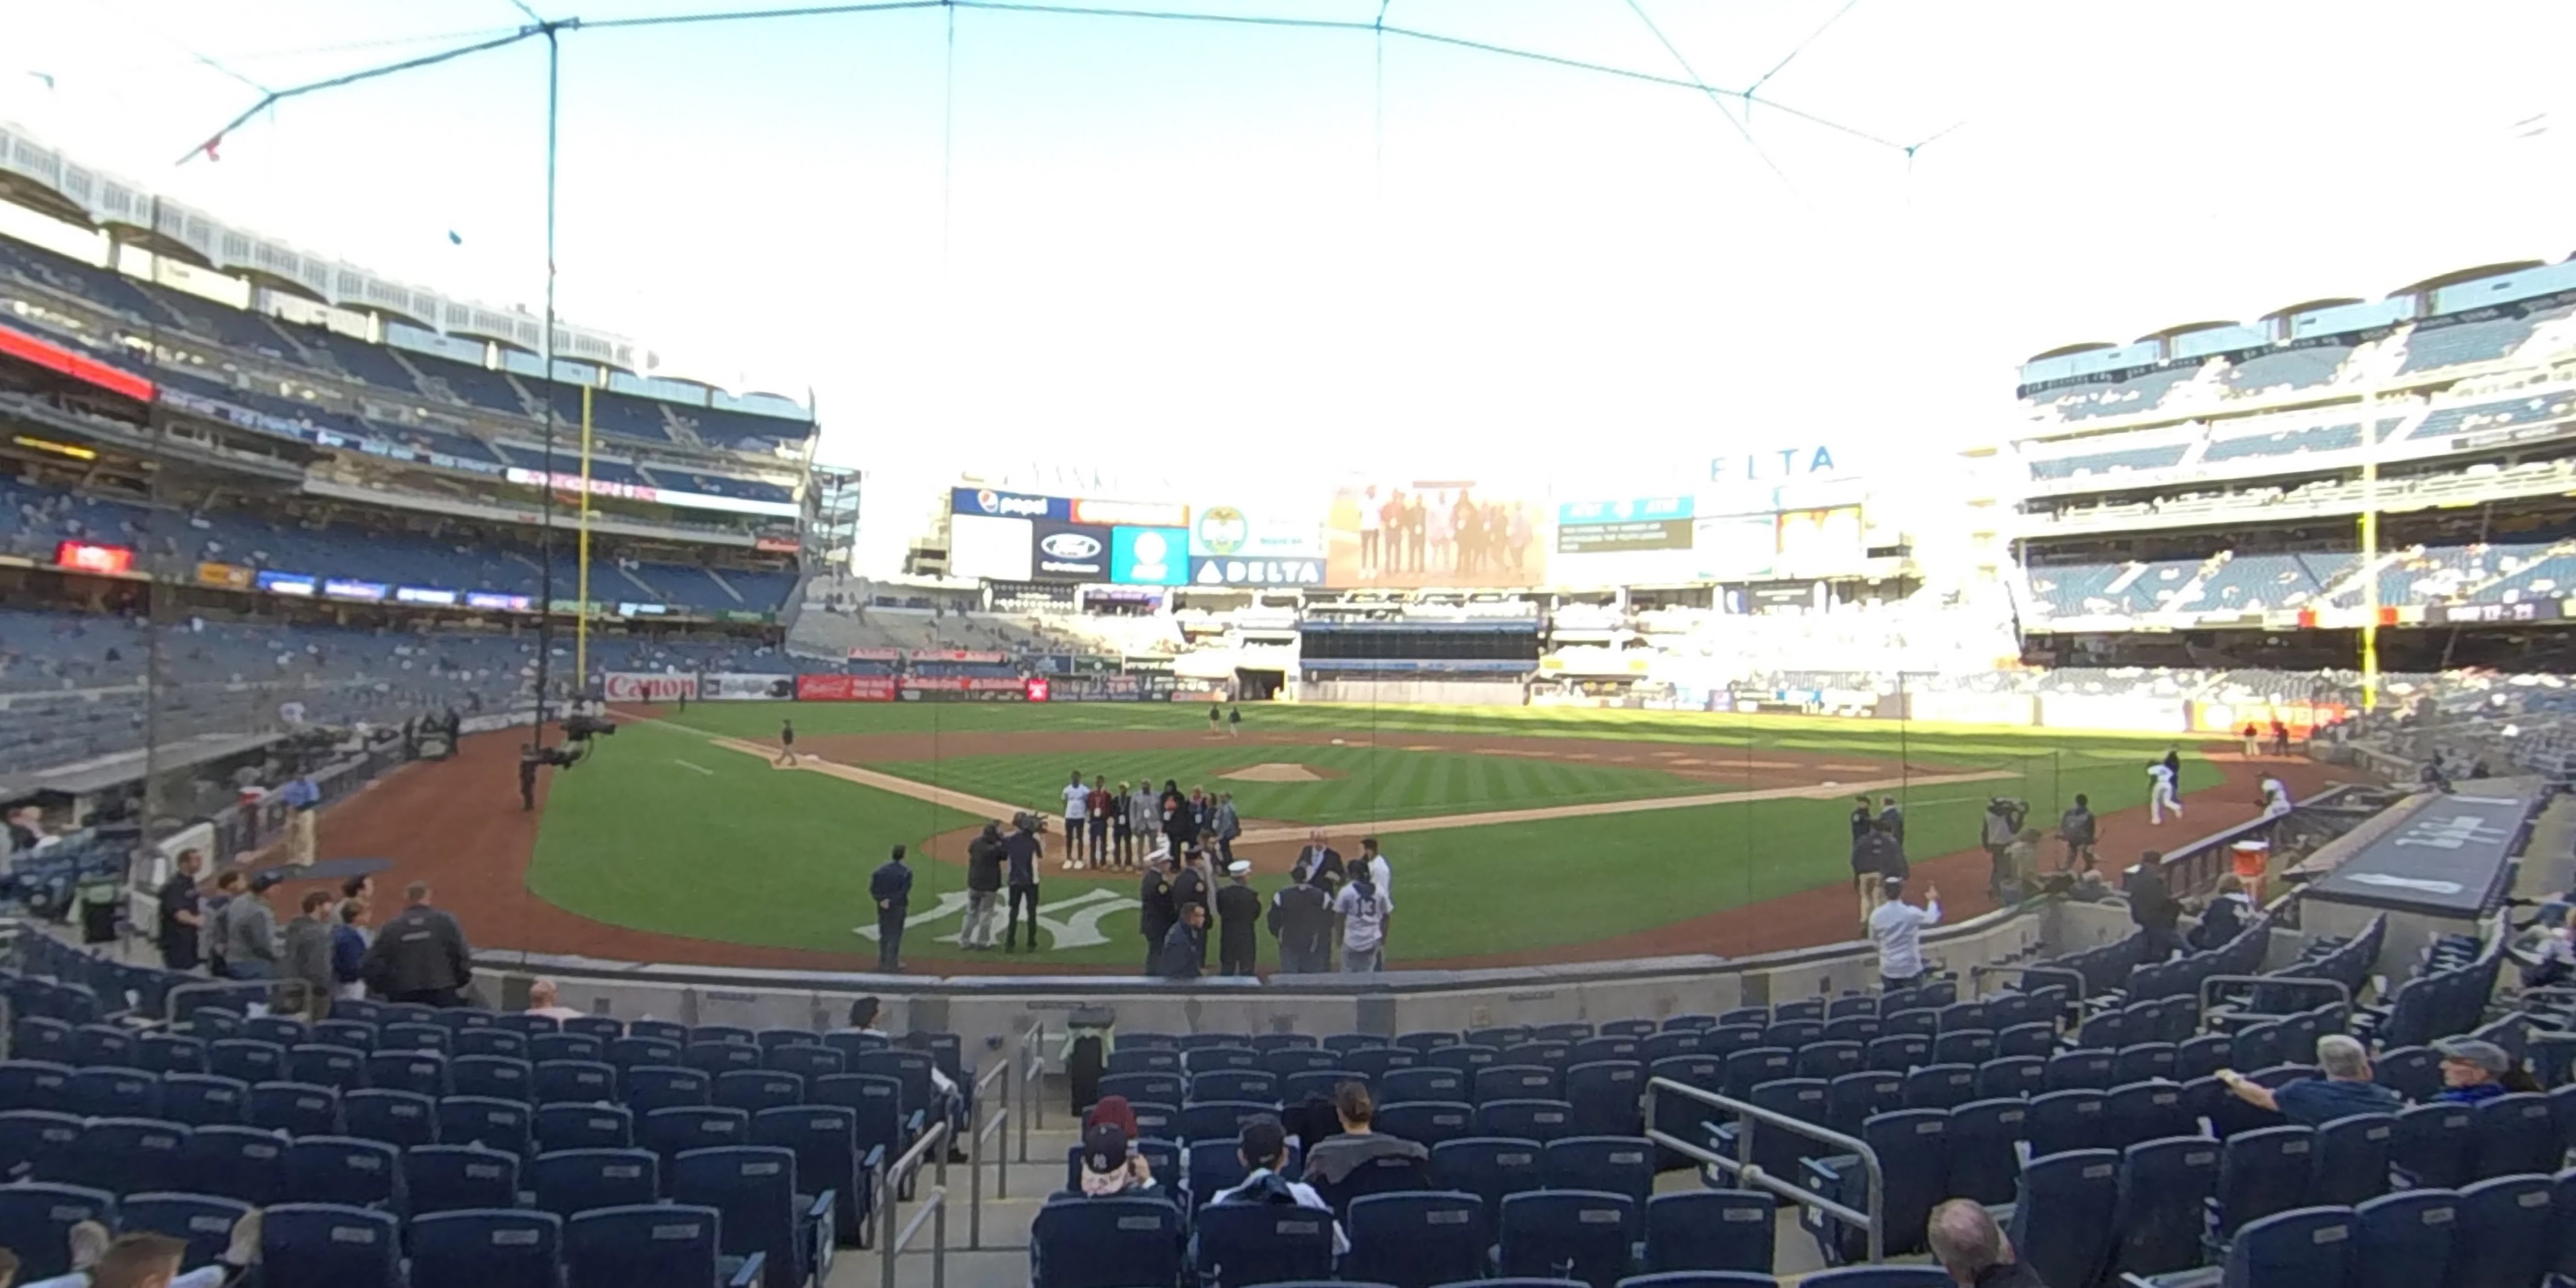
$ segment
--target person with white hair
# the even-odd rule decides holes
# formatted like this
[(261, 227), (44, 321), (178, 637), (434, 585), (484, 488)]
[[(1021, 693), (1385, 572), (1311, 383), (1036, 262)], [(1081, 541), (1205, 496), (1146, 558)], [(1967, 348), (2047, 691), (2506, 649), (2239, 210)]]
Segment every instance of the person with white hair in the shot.
[(559, 991), (557, 983), (549, 979), (539, 979), (530, 984), (526, 1013), (548, 1017), (560, 1022), (580, 1017), (586, 1013), (559, 1003)]
[(2266, 1088), (2231, 1069), (2220, 1069), (2215, 1076), (2237, 1099), (2281, 1114), (2290, 1124), (2314, 1128), (2357, 1113), (2394, 1114), (2405, 1106), (2404, 1098), (2394, 1090), (2375, 1083), (2366, 1048), (2356, 1039), (2339, 1033), (2319, 1037), (2315, 1049), (2321, 1078), (2301, 1079), (2276, 1089)]
[(2019, 1261), (2009, 1239), (1982, 1205), (1969, 1199), (1953, 1199), (1933, 1207), (1927, 1221), (1926, 1240), (1934, 1258), (1955, 1284), (1968, 1288), (2048, 1288), (2033, 1267)]

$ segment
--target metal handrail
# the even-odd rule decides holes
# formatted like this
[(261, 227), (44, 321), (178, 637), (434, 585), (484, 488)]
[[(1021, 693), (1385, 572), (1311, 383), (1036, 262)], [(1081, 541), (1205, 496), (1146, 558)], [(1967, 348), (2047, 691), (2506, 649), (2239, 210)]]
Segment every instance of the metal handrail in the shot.
[[(976, 1114), (986, 1120), (972, 1132), (970, 1156), (969, 1249), (982, 1249), (981, 1226), (983, 1191), (981, 1177), (987, 1142), (1009, 1127), (1012, 1118), (1011, 1089), (1016, 1079), (1017, 1055), (1015, 1051), (978, 1078), (974, 1084)], [(1007, 1200), (1010, 1150), (1006, 1147), (994, 1151), (997, 1168), (996, 1198)], [(997, 1084), (1001, 1105), (986, 1113), (990, 1100), (986, 1091)]]
[(1976, 964), (1971, 966), (1971, 980), (1981, 983), (1987, 975), (2039, 976), (2062, 977), (2072, 982), (2071, 1002), (2080, 1005), (2086, 997), (2086, 982), (2080, 971), (2070, 967), (2045, 964), (2023, 965), (1997, 964)]
[(881, 1288), (895, 1288), (898, 1257), (916, 1235), (925, 1220), (932, 1224), (932, 1288), (945, 1288), (945, 1266), (947, 1214), (947, 1192), (944, 1186), (934, 1185), (915, 1214), (891, 1237), (883, 1241), (881, 1252)]
[(880, 1217), (896, 1205), (896, 1187), (910, 1183), (921, 1167), (926, 1154), (936, 1159), (936, 1187), (945, 1188), (947, 1145), (951, 1128), (943, 1115), (932, 1122), (927, 1130), (900, 1156), (882, 1166), (877, 1174), (866, 1219), (866, 1233), (873, 1240), (880, 1232)]
[(1028, 1111), (1020, 1120), (1018, 1135), (1019, 1163), (1029, 1163), (1029, 1136), (1032, 1125), (1043, 1127), (1044, 1026), (1042, 1019), (1033, 1019), (1020, 1035), (1014, 1059), (1018, 1067), (1022, 1093), (1021, 1102)]
[(2200, 984), (2198, 1002), (2201, 1015), (2205, 1017), (2209, 1014), (2214, 997), (2213, 986), (2227, 984), (2271, 985), (2292, 988), (2322, 988), (2332, 990), (2337, 1000), (2349, 1010), (2353, 1003), (2353, 990), (2338, 980), (2319, 977), (2282, 976), (2240, 974), (2219, 974), (2205, 977)]
[[(1787, 1198), (1866, 1231), (1868, 1262), (1884, 1260), (1884, 1171), (1876, 1151), (1865, 1142), (1770, 1109), (1667, 1078), (1649, 1078), (1645, 1107), (1648, 1139), (1707, 1166), (1714, 1167), (1738, 1183)], [(1867, 1211), (1856, 1210), (1791, 1182), (1773, 1176), (1751, 1161), (1751, 1132), (1737, 1134), (1738, 1157), (1730, 1159), (1702, 1145), (1689, 1142), (1655, 1128), (1658, 1095), (1667, 1092), (1750, 1121), (1813, 1139), (1860, 1158), (1867, 1178)]]

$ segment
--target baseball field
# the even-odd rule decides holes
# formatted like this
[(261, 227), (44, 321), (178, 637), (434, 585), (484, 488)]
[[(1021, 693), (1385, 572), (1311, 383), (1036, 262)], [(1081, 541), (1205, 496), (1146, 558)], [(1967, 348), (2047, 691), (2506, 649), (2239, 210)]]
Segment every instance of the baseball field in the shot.
[[(1102, 704), (730, 704), (628, 709), (584, 765), (551, 774), (537, 812), (521, 813), (514, 792), (515, 733), (470, 737), (459, 760), (409, 767), (327, 820), (325, 854), (392, 857), (399, 877), (428, 876), (480, 945), (617, 958), (810, 968), (871, 969), (877, 951), (867, 878), (895, 843), (909, 846), (917, 873), (903, 957), (911, 969), (949, 971), (1132, 970), (1143, 957), (1132, 872), (1064, 871), (1055, 834), (1043, 875), (1041, 948), (1013, 955), (961, 952), (965, 842), (983, 819), (1023, 808), (1057, 816), (1068, 773), (1232, 792), (1265, 902), (1312, 826), (1347, 855), (1374, 834), (1393, 865), (1392, 965), (1461, 966), (1630, 958), (1680, 952), (1748, 953), (1852, 938), (1846, 818), (1855, 792), (1897, 796), (1907, 816), (1907, 851), (1956, 916), (1987, 908), (1979, 823), (1991, 795), (2022, 797), (2043, 830), (2078, 792), (2102, 815), (2106, 861), (2195, 839), (2255, 813), (2255, 779), (2280, 771), (2303, 796), (2319, 779), (2306, 763), (2248, 764), (2229, 751), (2183, 745), (2186, 821), (2146, 822), (2147, 766), (2174, 744), (2167, 738), (1807, 718), (1620, 711), (1263, 705), (1247, 707), (1241, 732), (1211, 731), (1203, 707)], [(778, 764), (781, 720), (796, 724), (794, 762)]]

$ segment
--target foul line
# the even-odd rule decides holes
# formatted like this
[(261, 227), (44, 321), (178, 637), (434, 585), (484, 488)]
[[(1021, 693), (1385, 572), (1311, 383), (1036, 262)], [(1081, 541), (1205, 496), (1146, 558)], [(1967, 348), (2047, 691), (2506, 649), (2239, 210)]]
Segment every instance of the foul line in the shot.
[(703, 775), (714, 776), (715, 771), (687, 760), (675, 758), (674, 763)]
[[(1690, 808), (1783, 799), (1832, 799), (1863, 792), (1986, 781), (2014, 777), (2008, 770), (1852, 781), (1683, 796), (1380, 820), (1367, 827), (1376, 834), (1404, 833)], [(793, 768), (822, 773), (885, 791), (994, 818), (1005, 818), (1026, 808), (838, 762), (801, 758)], [(1303, 841), (1312, 828), (1300, 825), (1246, 830), (1237, 840), (1241, 845)], [(734, 738), (709, 737), (711, 745), (774, 760), (774, 748)]]

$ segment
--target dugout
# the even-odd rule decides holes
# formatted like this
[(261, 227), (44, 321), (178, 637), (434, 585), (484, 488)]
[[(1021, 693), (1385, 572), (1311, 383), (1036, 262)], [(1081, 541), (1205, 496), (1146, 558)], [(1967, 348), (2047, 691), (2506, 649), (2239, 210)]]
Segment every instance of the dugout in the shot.
[(1541, 640), (1536, 618), (1472, 619), (1341, 618), (1309, 618), (1300, 625), (1300, 700), (1359, 703), (1383, 702), (1449, 705), (1525, 705), (1530, 678), (1538, 670)]

